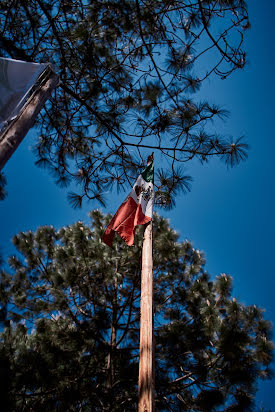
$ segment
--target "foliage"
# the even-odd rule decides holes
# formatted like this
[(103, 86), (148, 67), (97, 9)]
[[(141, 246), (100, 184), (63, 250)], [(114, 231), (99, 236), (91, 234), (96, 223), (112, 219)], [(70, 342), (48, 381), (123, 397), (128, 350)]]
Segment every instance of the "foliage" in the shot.
[(197, 157), (202, 163), (213, 157), (218, 157), (231, 167), (246, 158), (247, 144), (240, 138), (229, 140), (213, 131), (212, 120), (225, 117), (228, 113), (211, 102), (201, 102), (191, 97), (210, 76), (224, 79), (237, 69), (244, 68), (246, 57), (242, 47), (244, 32), (250, 27), (245, 0), (144, 0), (80, 0), (64, 1), (34, 0), (2, 0), (0, 6), (0, 45), (3, 55), (13, 58), (39, 62), (51, 61), (60, 77), (60, 84), (42, 112), (38, 121), (39, 137), (35, 150), (39, 166), (48, 167), (55, 177), (58, 184), (66, 187), (73, 179), (79, 186), (79, 193), (69, 195), (73, 206), (80, 207), (84, 197), (104, 203), (104, 193), (115, 186), (119, 188), (132, 183), (138, 169), (144, 164), (144, 157), (153, 151), (163, 155), (169, 185), (160, 173), (155, 183), (159, 190), (159, 205), (172, 206), (176, 192), (181, 189), (188, 190), (189, 186), (185, 172), (176, 168), (176, 164), (188, 162)]
[(5, 199), (5, 198), (7, 194), (5, 189), (6, 183), (6, 179), (3, 173), (0, 173), (0, 201)]
[[(140, 268), (142, 232), (138, 231), (136, 244), (130, 249), (116, 236), (113, 249), (108, 248), (101, 240), (103, 230), (110, 217), (102, 215), (99, 211), (93, 211), (91, 228), (80, 222), (57, 231), (52, 227), (41, 227), (35, 232), (20, 233), (12, 239), (20, 255), (9, 258), (12, 274), (2, 271), (0, 287), (0, 300), (8, 311), (0, 342), (1, 370), (5, 392), (6, 411), (132, 411), (136, 410), (138, 369), (139, 333)], [(204, 270), (205, 261), (202, 253), (194, 249), (189, 241), (179, 242), (178, 235), (169, 225), (168, 221), (156, 215), (154, 229), (154, 279), (156, 362), (156, 411), (251, 411), (258, 380), (271, 377), (270, 364), (272, 356), (271, 324), (263, 318), (263, 310), (255, 306), (247, 306), (232, 297), (232, 278), (224, 273), (213, 280)]]

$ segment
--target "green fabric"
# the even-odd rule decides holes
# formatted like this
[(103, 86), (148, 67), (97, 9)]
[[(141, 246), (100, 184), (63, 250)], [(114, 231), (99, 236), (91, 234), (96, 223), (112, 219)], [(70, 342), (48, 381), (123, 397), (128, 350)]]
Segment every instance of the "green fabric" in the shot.
[(143, 178), (146, 182), (150, 182), (154, 183), (154, 161), (152, 161), (143, 171), (141, 174)]

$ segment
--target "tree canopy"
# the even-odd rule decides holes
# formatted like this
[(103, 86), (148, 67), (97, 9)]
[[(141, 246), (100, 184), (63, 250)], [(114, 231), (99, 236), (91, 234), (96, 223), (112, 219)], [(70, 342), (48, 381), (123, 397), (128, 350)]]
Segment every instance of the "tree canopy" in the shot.
[(39, 62), (51, 61), (60, 78), (60, 83), (37, 121), (39, 136), (35, 149), (38, 165), (49, 168), (61, 186), (67, 186), (73, 179), (79, 186), (78, 193), (69, 193), (69, 199), (74, 207), (80, 206), (84, 197), (104, 203), (104, 193), (115, 186), (119, 189), (132, 182), (147, 155), (153, 151), (161, 153), (165, 159), (156, 179), (158, 205), (172, 207), (176, 192), (190, 189), (190, 178), (181, 166), (197, 157), (202, 163), (213, 157), (218, 157), (231, 167), (246, 158), (247, 144), (239, 137), (227, 139), (215, 131), (211, 121), (226, 116), (227, 112), (210, 101), (201, 101), (191, 95), (196, 93), (206, 79), (216, 77), (224, 79), (236, 70), (245, 67), (246, 55), (242, 48), (244, 32), (250, 27), (245, 0), (149, 0), (78, 0), (66, 1), (30, 0), (2, 0), (0, 6), (0, 46), (3, 54), (8, 57)]
[[(19, 253), (9, 259), (10, 271), (1, 270), (0, 299), (2, 303), (1, 320), (5, 327), (0, 337), (1, 374), (5, 397), (1, 399), (1, 405), (6, 404), (6, 411), (132, 411), (136, 410), (137, 396), (139, 333), (140, 269), (142, 231), (138, 231), (136, 245), (129, 249), (117, 235), (113, 249), (108, 248), (101, 240), (103, 230), (110, 217), (93, 210), (91, 228), (81, 222), (56, 230), (52, 227), (39, 227), (36, 232), (20, 233), (12, 240)], [(258, 380), (271, 377), (270, 363), (272, 358), (271, 324), (263, 317), (263, 310), (254, 305), (246, 306), (232, 296), (232, 277), (223, 273), (213, 280), (204, 269), (205, 260), (202, 252), (195, 250), (189, 241), (179, 242), (179, 236), (169, 225), (168, 221), (156, 215), (154, 229), (154, 301), (155, 307), (156, 411), (252, 411)]]

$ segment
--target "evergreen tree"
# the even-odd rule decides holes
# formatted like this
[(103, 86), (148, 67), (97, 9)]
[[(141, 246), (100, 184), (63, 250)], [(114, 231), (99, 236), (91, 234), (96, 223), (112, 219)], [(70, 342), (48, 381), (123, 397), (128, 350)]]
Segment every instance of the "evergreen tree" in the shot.
[(0, 201), (4, 199), (5, 198), (7, 193), (6, 192), (5, 187), (6, 183), (6, 179), (3, 173), (0, 173)]
[(66, 187), (73, 179), (80, 185), (79, 193), (69, 193), (69, 199), (74, 207), (80, 206), (84, 197), (104, 202), (103, 193), (111, 187), (127, 185), (136, 177), (136, 171), (144, 162), (142, 151), (162, 153), (167, 167), (159, 172), (157, 181), (159, 205), (172, 206), (176, 192), (189, 189), (190, 178), (177, 166), (197, 158), (203, 163), (214, 157), (218, 157), (231, 167), (246, 158), (247, 144), (239, 137), (227, 139), (214, 131), (211, 120), (225, 117), (227, 113), (212, 102), (201, 101), (191, 97), (210, 76), (224, 79), (237, 69), (244, 68), (246, 57), (242, 47), (244, 31), (250, 27), (245, 0), (145, 0), (85, 0), (59, 1), (39, 0), (2, 0), (0, 6), (0, 46), (3, 54), (8, 57), (39, 62), (51, 61), (60, 77), (60, 84), (38, 119), (39, 137), (35, 150), (39, 166), (48, 167), (54, 175), (58, 184)]
[[(8, 309), (0, 342), (1, 372), (5, 393), (6, 411), (136, 411), (139, 349), (139, 310), (142, 231), (138, 231), (136, 244), (130, 248), (116, 235), (113, 249), (108, 248), (100, 239), (110, 217), (93, 210), (91, 228), (80, 222), (57, 231), (52, 227), (41, 227), (35, 232), (20, 233), (12, 239), (19, 253), (8, 260), (12, 273), (1, 271), (0, 302)], [(205, 261), (202, 253), (194, 249), (189, 241), (179, 242), (178, 235), (169, 225), (168, 221), (156, 215), (154, 226), (154, 282), (156, 361), (156, 411), (252, 411), (258, 380), (271, 377), (270, 363), (272, 358), (271, 324), (263, 318), (263, 310), (254, 305), (246, 306), (232, 296), (232, 278), (224, 273), (212, 280), (204, 268)]]

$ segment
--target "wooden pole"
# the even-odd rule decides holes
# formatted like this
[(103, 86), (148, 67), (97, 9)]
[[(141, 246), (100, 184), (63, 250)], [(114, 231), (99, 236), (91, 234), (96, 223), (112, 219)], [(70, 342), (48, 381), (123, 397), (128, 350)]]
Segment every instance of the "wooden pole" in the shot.
[(29, 101), (22, 110), (18, 116), (3, 134), (0, 138), (0, 172), (24, 138), (29, 130), (33, 125), (37, 116), (48, 98), (49, 98), (53, 89), (58, 85), (59, 79), (58, 75), (51, 71), (50, 75), (43, 85), (38, 88), (31, 97)]
[(139, 370), (139, 387), (138, 408), (138, 412), (154, 412), (154, 361), (153, 338), (153, 273), (152, 250), (152, 221), (145, 226), (143, 243), (142, 256), (141, 292), (140, 311), (140, 347)]

